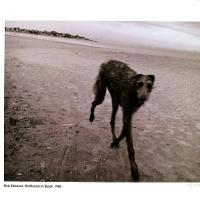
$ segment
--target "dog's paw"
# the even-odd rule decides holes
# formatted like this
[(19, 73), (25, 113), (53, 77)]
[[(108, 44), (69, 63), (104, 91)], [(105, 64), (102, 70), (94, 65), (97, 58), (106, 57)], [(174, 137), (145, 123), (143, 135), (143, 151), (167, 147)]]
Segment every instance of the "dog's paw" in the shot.
[(114, 142), (111, 143), (111, 148), (119, 148), (120, 146), (119, 147), (119, 142), (114, 141)]
[(89, 120), (91, 122), (93, 122), (95, 118), (93, 114), (91, 114)]
[(138, 182), (140, 178), (138, 169), (136, 168), (130, 168), (133, 180), (136, 182)]

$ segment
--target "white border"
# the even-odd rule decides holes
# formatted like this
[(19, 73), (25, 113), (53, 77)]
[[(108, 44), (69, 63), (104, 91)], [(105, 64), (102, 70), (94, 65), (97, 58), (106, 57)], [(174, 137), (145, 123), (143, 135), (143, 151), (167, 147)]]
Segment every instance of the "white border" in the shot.
[(16, 0), (18, 1), (7, 0), (3, 1), (1, 0), (0, 13), (0, 53), (1, 57), (0, 62), (1, 69), (0, 71), (1, 85), (0, 89), (1, 99), (1, 110), (0, 126), (1, 134), (0, 138), (1, 144), (0, 153), (1, 157), (0, 168), (0, 179), (1, 177), (0, 190), (6, 199), (12, 198), (28, 199), (26, 198), (53, 199), (63, 198), (84, 199), (125, 199), (129, 198), (134, 199), (138, 198), (153, 199), (195, 199), (199, 194), (200, 184), (196, 183), (171, 184), (165, 183), (112, 183), (62, 183), (63, 188), (59, 190), (35, 189), (29, 189), (7, 188), (3, 187), (3, 162), (4, 157), (3, 152), (4, 139), (3, 124), (3, 109), (4, 111), (3, 102), (4, 90), (3, 86), (4, 64), (4, 25), (5, 20), (82, 20), (121, 21), (125, 20), (130, 21), (200, 21), (200, 0), (119, 0), (95, 0), (73, 0), (69, 1), (65, 0), (58, 0), (54, 1), (46, 0)]
[[(127, 20), (130, 21), (200, 21), (199, 7), (200, 9), (200, 0), (115, 0), (70, 0), (57, 0), (52, 1), (42, 0), (44, 1), (36, 0), (28, 0), (30, 1), (22, 0), (15, 1), (9, 0), (0, 0), (4, 2), (3, 4), (1, 14), (7, 20), (75, 20), (84, 20), (119, 21)], [(3, 19), (1, 16), (1, 20)]]

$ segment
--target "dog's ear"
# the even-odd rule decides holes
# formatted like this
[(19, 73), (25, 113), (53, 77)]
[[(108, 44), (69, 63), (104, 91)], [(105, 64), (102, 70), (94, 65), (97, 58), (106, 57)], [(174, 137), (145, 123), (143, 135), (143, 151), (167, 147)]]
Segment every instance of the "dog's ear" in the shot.
[(134, 76), (131, 78), (131, 82), (132, 80), (134, 85), (135, 84), (137, 80), (141, 78), (141, 77), (145, 75), (142, 74), (138, 74)]
[(138, 74), (134, 77), (137, 79), (141, 78), (141, 77), (145, 75), (142, 74)]
[(153, 75), (148, 75), (149, 77), (152, 81), (154, 84), (155, 78), (155, 76)]
[(140, 78), (144, 75), (141, 74), (136, 74), (138, 75), (132, 76), (131, 81), (133, 81), (134, 84), (139, 78)]

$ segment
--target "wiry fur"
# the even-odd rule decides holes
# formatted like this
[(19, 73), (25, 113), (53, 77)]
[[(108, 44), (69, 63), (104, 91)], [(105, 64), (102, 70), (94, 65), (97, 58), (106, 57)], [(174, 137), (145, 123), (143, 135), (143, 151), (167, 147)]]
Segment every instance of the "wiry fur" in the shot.
[[(94, 113), (95, 107), (103, 102), (106, 92), (107, 88), (112, 98), (112, 112), (110, 124), (113, 138), (113, 142), (111, 143), (111, 147), (118, 147), (121, 140), (126, 136), (127, 146), (131, 169), (132, 176), (135, 180), (139, 180), (139, 174), (136, 162), (135, 161), (135, 154), (133, 146), (131, 131), (131, 126), (132, 114), (137, 111), (140, 106), (149, 98), (149, 95), (152, 90), (155, 78), (154, 75), (146, 75), (138, 74), (134, 71), (125, 63), (115, 60), (111, 60), (102, 64), (95, 83), (94, 88), (95, 100), (92, 102), (90, 118), (91, 123), (95, 118)], [(120, 136), (117, 138), (115, 134), (115, 118), (119, 105), (122, 107), (123, 115), (123, 127)]]

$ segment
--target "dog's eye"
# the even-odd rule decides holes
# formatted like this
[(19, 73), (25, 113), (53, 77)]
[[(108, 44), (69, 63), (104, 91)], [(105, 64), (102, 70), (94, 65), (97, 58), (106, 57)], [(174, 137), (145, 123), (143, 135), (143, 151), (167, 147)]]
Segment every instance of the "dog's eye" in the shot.
[(138, 87), (142, 87), (144, 85), (143, 82), (138, 82)]
[(152, 86), (149, 82), (147, 85), (148, 89), (150, 89), (151, 91), (152, 87)]

